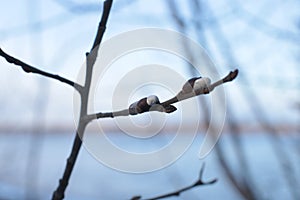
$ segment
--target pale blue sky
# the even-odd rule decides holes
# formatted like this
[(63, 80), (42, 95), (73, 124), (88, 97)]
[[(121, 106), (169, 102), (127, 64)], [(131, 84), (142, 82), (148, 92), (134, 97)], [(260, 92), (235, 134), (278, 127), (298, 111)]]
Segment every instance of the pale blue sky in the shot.
[[(299, 73), (300, 45), (300, 2), (295, 0), (282, 1), (278, 0), (251, 1), (229, 0), (204, 2), (204, 22), (205, 34), (209, 48), (208, 52), (221, 74), (227, 74), (228, 70), (224, 66), (229, 66), (233, 69), (235, 63), (226, 60), (218, 44), (221, 39), (220, 30), (216, 29), (216, 19), (222, 32), (226, 37), (231, 46), (232, 51), (238, 63), (241, 74), (250, 81), (246, 83), (241, 79), (237, 79), (234, 84), (225, 87), (228, 99), (233, 107), (239, 120), (253, 122), (253, 117), (247, 102), (241, 94), (241, 90), (254, 90), (271, 120), (275, 122), (285, 122), (295, 124), (299, 118), (299, 111), (295, 109), (295, 104), (300, 102), (299, 94), (300, 80)], [(89, 51), (92, 44), (102, 8), (100, 3), (98, 11), (96, 7), (98, 1), (73, 1), (91, 3), (86, 9), (70, 9), (58, 0), (48, 0), (44, 1), (32, 0), (23, 1), (19, 0), (11, 0), (2, 3), (0, 9), (0, 46), (7, 52), (21, 59), (26, 62), (45, 70), (62, 75), (74, 80), (85, 58), (85, 52)], [(36, 75), (26, 74), (18, 68), (6, 63), (1, 57), (0, 62), (1, 71), (0, 78), (0, 125), (7, 124), (22, 126), (30, 124), (36, 120), (45, 121), (48, 127), (58, 124), (62, 125), (73, 126), (73, 89), (56, 81), (41, 78)], [(151, 1), (141, 0), (128, 1), (120, 0), (114, 3), (104, 40), (123, 32), (138, 28), (155, 27), (177, 30), (166, 3), (162, 0), (155, 0)], [(185, 17), (187, 23), (192, 23), (193, 19), (187, 1), (175, 1), (180, 3), (180, 8)], [(195, 40), (197, 39), (195, 30), (188, 28), (188, 36)], [(39, 109), (45, 118), (36, 117)], [(187, 78), (192, 77), (187, 71), (182, 71)], [(36, 107), (47, 105), (45, 110)], [(103, 100), (110, 101), (109, 97)], [(213, 11), (214, 17), (210, 16)]]

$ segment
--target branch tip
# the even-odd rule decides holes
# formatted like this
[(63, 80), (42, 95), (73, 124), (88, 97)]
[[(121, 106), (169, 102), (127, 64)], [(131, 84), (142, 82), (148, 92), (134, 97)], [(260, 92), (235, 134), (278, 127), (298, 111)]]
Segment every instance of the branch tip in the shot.
[(223, 79), (224, 82), (228, 82), (233, 80), (238, 76), (239, 70), (237, 69), (233, 70), (235, 71), (230, 71), (228, 75)]

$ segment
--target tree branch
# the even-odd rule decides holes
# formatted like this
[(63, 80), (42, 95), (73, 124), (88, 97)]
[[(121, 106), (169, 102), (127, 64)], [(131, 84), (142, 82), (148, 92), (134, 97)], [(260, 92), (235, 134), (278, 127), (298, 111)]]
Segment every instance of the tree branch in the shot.
[(26, 73), (34, 73), (39, 74), (43, 76), (57, 80), (62, 82), (73, 87), (78, 91), (82, 89), (82, 86), (72, 81), (58, 75), (53, 74), (43, 71), (28, 64), (24, 63), (24, 62), (9, 55), (0, 48), (0, 56), (4, 57), (8, 63), (14, 64), (21, 67)]
[[(216, 178), (212, 180), (203, 182), (203, 173), (205, 168), (205, 164), (203, 164), (200, 170), (199, 176), (198, 180), (197, 180), (192, 184), (188, 186), (182, 188), (173, 192), (168, 193), (163, 195), (161, 195), (154, 197), (146, 199), (143, 200), (155, 200), (167, 198), (174, 196), (180, 196), (180, 194), (188, 190), (190, 190), (196, 187), (200, 186), (209, 185), (213, 184), (217, 182), (217, 180)], [(135, 196), (130, 199), (132, 200), (142, 200), (142, 196)]]
[(73, 144), (72, 150), (67, 160), (67, 163), (64, 171), (63, 176), (59, 181), (59, 184), (57, 188), (53, 193), (52, 200), (60, 200), (64, 198), (64, 194), (68, 184), (70, 178), (80, 150), (82, 145), (82, 141), (81, 139), (84, 134), (85, 129), (89, 121), (84, 120), (84, 118), (87, 114), (88, 100), (94, 64), (97, 57), (98, 52), (98, 48), (102, 40), (108, 18), (112, 4), (113, 0), (106, 0), (104, 3), (102, 16), (98, 28), (94, 43), (89, 53), (86, 54), (86, 68), (85, 83), (80, 93), (79, 91), (81, 99), (80, 116), (77, 130)]

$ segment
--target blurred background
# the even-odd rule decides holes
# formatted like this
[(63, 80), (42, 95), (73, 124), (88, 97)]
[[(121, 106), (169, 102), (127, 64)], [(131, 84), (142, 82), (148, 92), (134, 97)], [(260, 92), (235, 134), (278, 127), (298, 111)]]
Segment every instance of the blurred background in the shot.
[[(227, 74), (231, 70), (237, 68), (241, 71), (238, 79), (226, 87), (227, 114), (223, 134), (212, 152), (203, 160), (199, 160), (197, 154), (209, 121), (209, 100), (204, 98), (198, 98), (202, 113), (199, 133), (190, 147), (174, 164), (159, 171), (145, 174), (130, 174), (119, 172), (104, 166), (96, 160), (83, 148), (80, 154), (66, 194), (66, 199), (128, 199), (135, 195), (150, 197), (180, 188), (189, 184), (196, 180), (202, 162), (207, 163), (203, 179), (218, 178), (218, 182), (214, 185), (196, 188), (175, 199), (300, 199), (300, 136), (300, 79), (299, 75), (300, 43), (300, 2), (296, 0), (267, 0), (259, 1), (224, 0), (211, 2), (198, 0), (179, 1), (173, 0), (116, 0), (113, 5), (104, 40), (124, 32), (139, 28), (152, 27), (174, 30), (184, 34), (196, 41), (205, 48), (221, 75)], [(74, 120), (72, 88), (59, 82), (32, 74), (26, 74), (18, 67), (7, 63), (4, 59), (0, 58), (0, 177), (0, 199), (49, 199), (63, 172), (65, 161), (70, 151), (76, 127)], [(79, 70), (85, 59), (85, 54), (92, 45), (102, 11), (102, 1), (56, 0), (40, 1), (36, 0), (12, 1), (2, 2), (0, 9), (0, 46), (5, 52), (39, 68), (75, 80)], [(183, 62), (170, 61), (169, 65), (188, 78), (198, 75)], [(105, 119), (103, 124), (109, 132), (118, 136), (119, 130), (113, 127), (113, 119)], [(110, 111), (111, 96), (102, 97), (101, 110)], [(154, 54), (146, 58), (158, 62), (164, 58), (156, 58)], [(180, 117), (173, 116), (172, 123), (176, 124), (180, 123)], [(131, 59), (145, 59), (136, 56)], [(198, 57), (191, 52), (191, 57)], [(91, 132), (98, 132), (91, 127)]]

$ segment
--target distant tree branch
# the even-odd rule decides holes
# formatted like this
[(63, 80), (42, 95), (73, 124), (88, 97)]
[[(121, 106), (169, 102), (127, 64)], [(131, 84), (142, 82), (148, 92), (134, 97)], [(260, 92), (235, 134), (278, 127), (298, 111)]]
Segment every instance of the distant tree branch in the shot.
[(243, 7), (239, 2), (240, 1), (232, 0), (230, 4), (234, 7), (236, 17), (243, 22), (244, 22), (249, 26), (255, 29), (255, 30), (267, 35), (267, 36), (271, 36), (275, 38), (290, 42), (291, 44), (299, 46), (300, 37), (299, 33), (288, 30), (285, 28), (275, 27), (277, 26), (273, 25), (263, 18), (256, 15), (250, 12)]
[(68, 0), (56, 0), (55, 2), (62, 6), (62, 7), (66, 9), (70, 12), (79, 13), (95, 12), (99, 12), (99, 8), (97, 3), (77, 3), (76, 1)]
[(82, 86), (72, 81), (58, 75), (52, 74), (48, 72), (43, 71), (28, 64), (27, 64), (20, 60), (9, 55), (0, 48), (0, 56), (4, 57), (8, 63), (14, 64), (21, 67), (26, 73), (35, 73), (40, 75), (45, 76), (49, 78), (55, 79), (73, 87), (77, 90), (79, 91), (82, 87)]
[[(203, 181), (203, 173), (205, 168), (205, 164), (203, 164), (200, 170), (199, 177), (194, 183), (190, 185), (177, 190), (163, 195), (161, 195), (154, 197), (146, 199), (143, 199), (144, 200), (155, 200), (167, 198), (174, 196), (180, 196), (180, 194), (188, 190), (190, 190), (196, 187), (200, 186), (209, 185), (213, 184), (217, 182), (217, 180), (216, 178), (209, 181)], [(143, 196), (135, 196), (130, 199), (132, 200), (142, 200), (142, 197)]]

